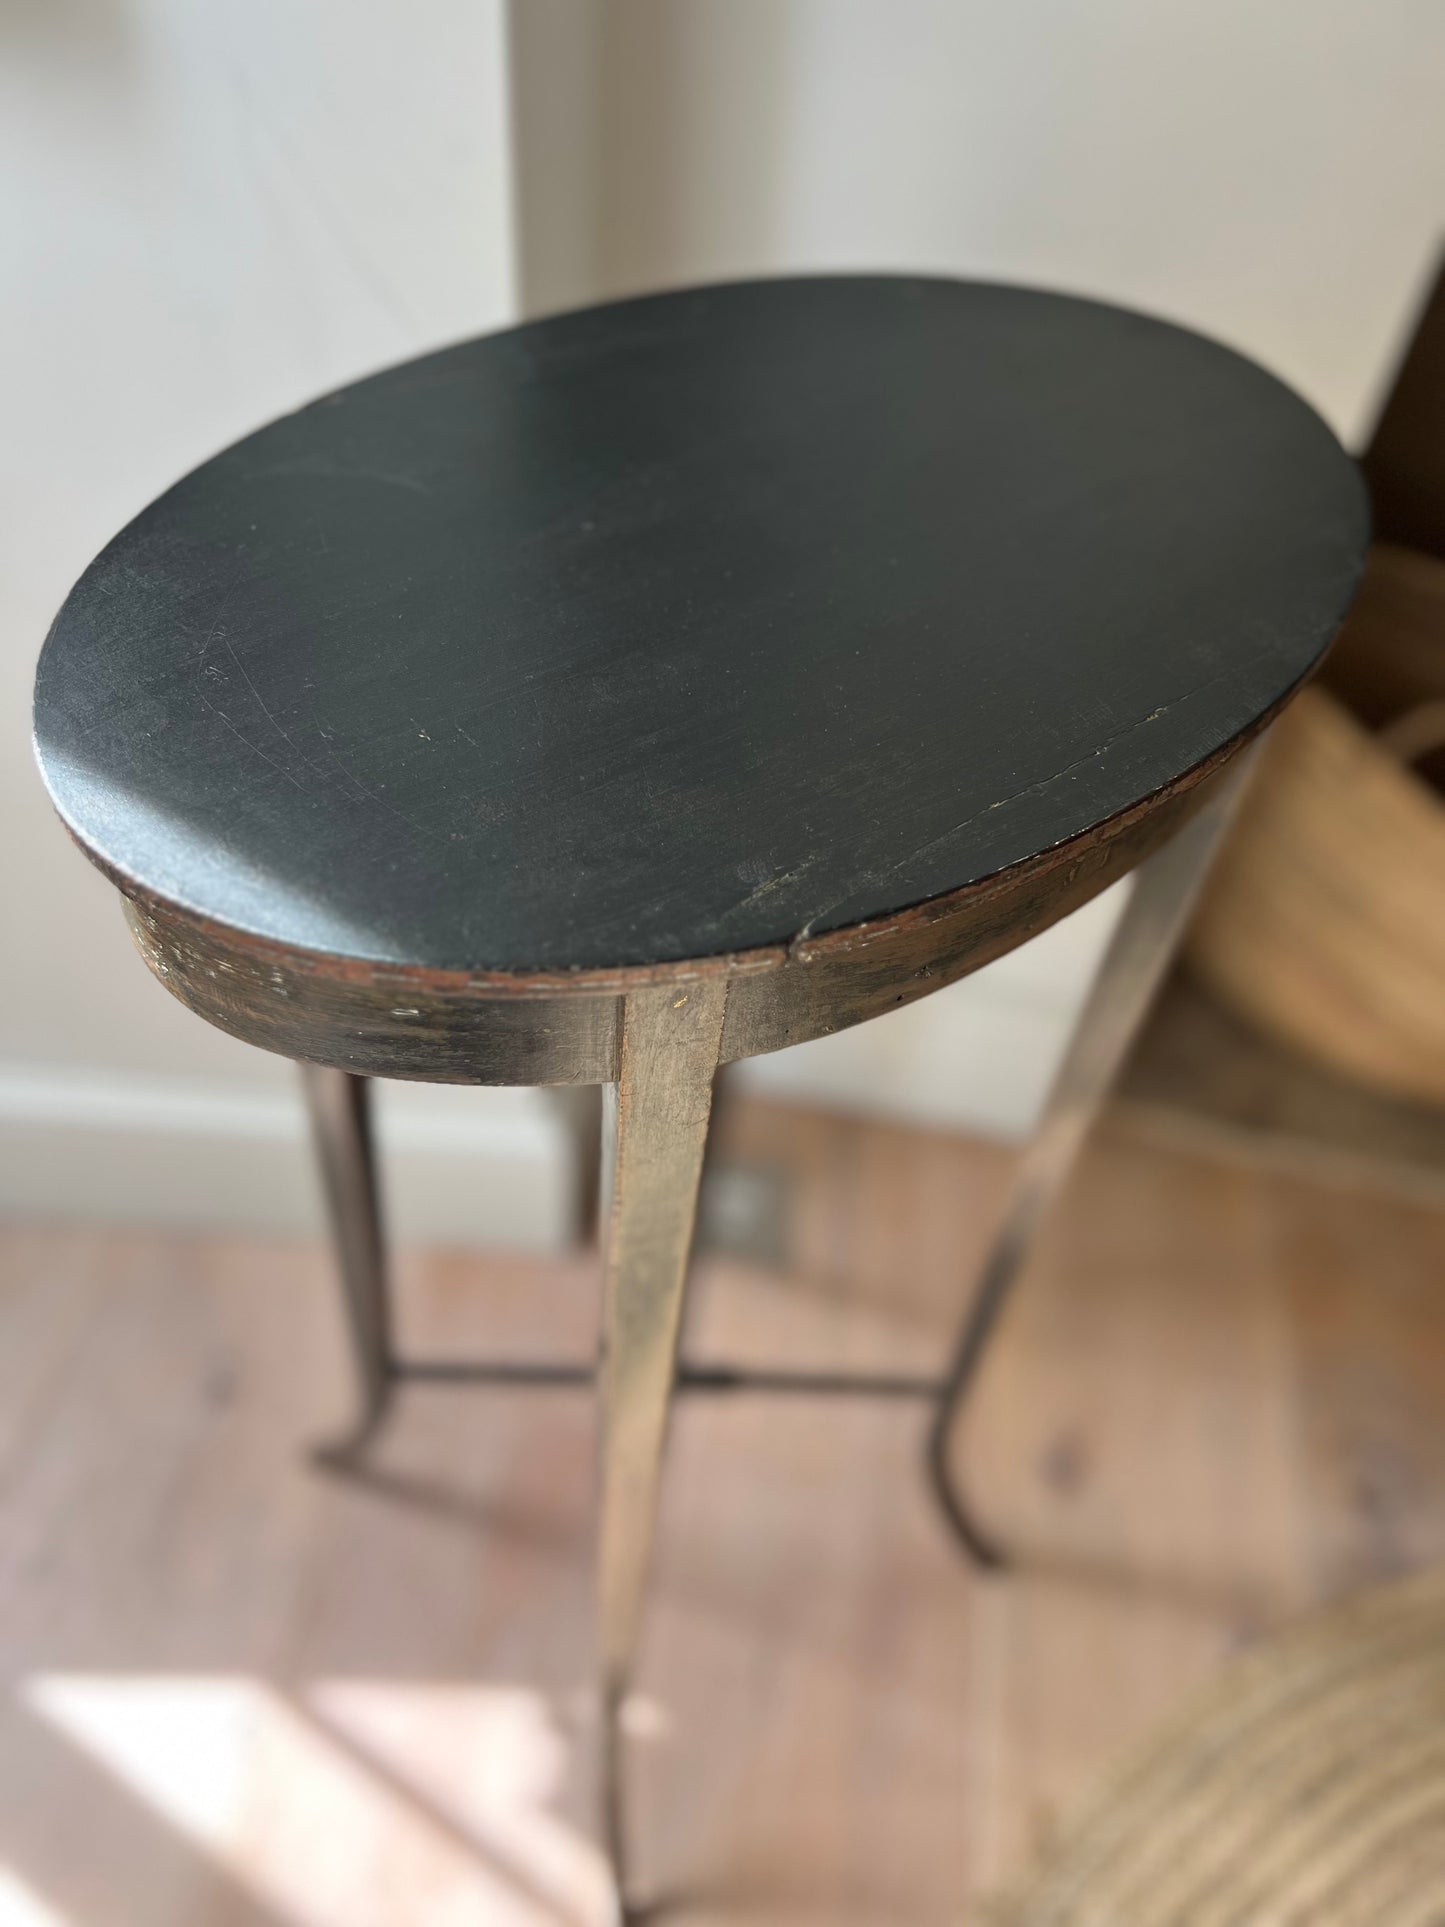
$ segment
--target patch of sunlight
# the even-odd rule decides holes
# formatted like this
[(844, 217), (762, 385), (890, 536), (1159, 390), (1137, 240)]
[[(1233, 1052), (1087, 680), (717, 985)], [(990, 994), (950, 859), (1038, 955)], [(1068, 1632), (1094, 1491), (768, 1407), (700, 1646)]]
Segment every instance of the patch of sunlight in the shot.
[(519, 1688), (349, 1680), (315, 1682), (304, 1695), (322, 1727), (345, 1743), (354, 1756), (376, 1763), (393, 1783), (404, 1783), (446, 1825), (488, 1847), (534, 1895), (546, 1898), (561, 1920), (579, 1921), (596, 1919), (606, 1891), (605, 1868), (596, 1845), (552, 1809), (568, 1768), (568, 1745), (547, 1702), (538, 1694)]
[(26, 1703), (292, 1927), (390, 1927), (424, 1918), (430, 1927), (558, 1927), (590, 1927), (608, 1917), (605, 1869), (595, 1846), (543, 1805), (556, 1793), (566, 1768), (566, 1749), (544, 1698), (520, 1690), (354, 1681), (318, 1683), (291, 1701), (265, 1683), (243, 1677), (37, 1675), (24, 1688)]
[(26, 1886), (7, 1868), (0, 1866), (0, 1927), (69, 1927), (64, 1918)]

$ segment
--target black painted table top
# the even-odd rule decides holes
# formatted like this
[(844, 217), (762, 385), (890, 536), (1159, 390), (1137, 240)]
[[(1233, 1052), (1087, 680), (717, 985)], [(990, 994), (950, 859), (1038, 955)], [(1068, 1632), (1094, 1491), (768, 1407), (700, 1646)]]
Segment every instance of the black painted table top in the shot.
[(1307, 405), (1251, 363), (1193, 334), (1100, 304), (987, 285), (880, 275), (739, 284), (624, 302), (470, 341), (360, 382), (262, 430), (202, 466), (142, 513), (88, 569), (56, 620), (37, 674), (36, 732), (45, 781), (75, 835), (116, 878), (230, 926), (303, 950), (444, 969), (547, 970), (663, 962), (771, 944), (897, 911), (1053, 848), (1172, 783), (1251, 727), (1313, 667), (1351, 596), (1367, 531), (1355, 468)]

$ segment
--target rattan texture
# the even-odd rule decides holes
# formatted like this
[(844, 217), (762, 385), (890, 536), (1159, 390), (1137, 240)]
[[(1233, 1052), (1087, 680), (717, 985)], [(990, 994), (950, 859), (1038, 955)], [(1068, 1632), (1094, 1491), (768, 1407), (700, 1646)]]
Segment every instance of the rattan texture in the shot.
[(1369, 1927), (1424, 1927), (1445, 1922), (1445, 1571), (1434, 1571), (1313, 1617), (1240, 1660), (1101, 1787), (1013, 1891), (983, 1908), (978, 1927)]

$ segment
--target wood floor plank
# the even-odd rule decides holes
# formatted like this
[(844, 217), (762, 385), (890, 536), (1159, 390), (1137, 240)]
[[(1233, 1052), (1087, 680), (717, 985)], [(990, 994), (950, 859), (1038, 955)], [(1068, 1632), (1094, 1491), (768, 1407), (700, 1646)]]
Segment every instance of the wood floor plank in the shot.
[[(694, 1923), (955, 1927), (1125, 1745), (1243, 1641), (1364, 1579), (1445, 1556), (1445, 1214), (1400, 1196), (1346, 1194), (1104, 1129), (1021, 1284), (956, 1447), (981, 1508), (1019, 1558), (1003, 1578), (972, 1574), (943, 1530), (920, 1476), (922, 1413), (914, 1406), (746, 1396), (682, 1402), (670, 1444), (656, 1578), (628, 1744), (640, 1883)], [(346, 1413), (345, 1356), (325, 1254), (306, 1245), (0, 1228), (0, 1859), (16, 1889), (67, 1927), (505, 1927), (598, 1920), (590, 1574), (594, 1419), (588, 1395), (409, 1385), (360, 1480), (323, 1475), (306, 1454)], [(705, 1357), (926, 1371), (940, 1363), (1011, 1166), (1007, 1153), (947, 1137), (739, 1102), (725, 1110), (722, 1155), (770, 1168), (786, 1186), (788, 1247), (781, 1270), (714, 1255), (700, 1265), (687, 1343)], [(399, 1268), (400, 1332), (414, 1353), (586, 1357), (595, 1344), (598, 1260), (405, 1252)]]

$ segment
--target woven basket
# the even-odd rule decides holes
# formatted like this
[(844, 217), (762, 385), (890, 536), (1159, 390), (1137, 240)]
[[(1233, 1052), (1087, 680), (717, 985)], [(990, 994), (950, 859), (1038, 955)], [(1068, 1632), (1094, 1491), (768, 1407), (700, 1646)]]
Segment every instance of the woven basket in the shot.
[(1297, 1627), (1237, 1662), (1144, 1750), (1114, 1774), (1014, 1889), (974, 1914), (975, 1927), (1435, 1927), (1445, 1919), (1445, 1574), (1436, 1572), (1362, 1597)]
[(1188, 940), (1187, 959), (1211, 991), (1263, 1030), (1338, 1072), (1392, 1096), (1445, 1107), (1445, 801), (1404, 760), (1428, 756), (1445, 742), (1445, 706), (1432, 696), (1373, 736), (1333, 695), (1316, 686), (1303, 692), (1273, 730), (1236, 831), (1216, 865)]

